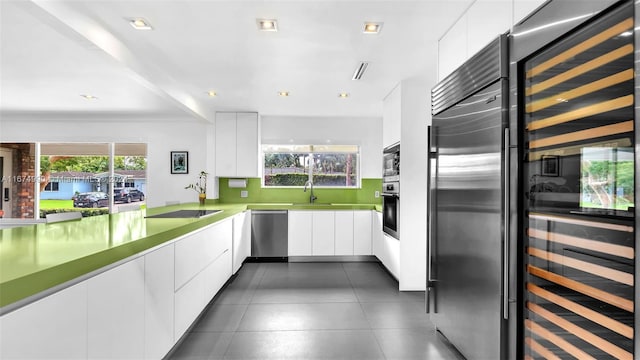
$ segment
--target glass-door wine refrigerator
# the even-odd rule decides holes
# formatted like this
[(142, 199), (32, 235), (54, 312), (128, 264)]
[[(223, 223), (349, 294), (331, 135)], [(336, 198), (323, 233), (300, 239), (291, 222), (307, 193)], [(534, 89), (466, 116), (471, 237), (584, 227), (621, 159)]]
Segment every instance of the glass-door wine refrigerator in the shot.
[(636, 76), (637, 72), (635, 6), (633, 1), (552, 1), (514, 29), (511, 38), (511, 90), (513, 103), (511, 118), (514, 140), (512, 167), (519, 174), (513, 199), (512, 236), (518, 243), (513, 248), (519, 275), (515, 281), (519, 304), (518, 353), (525, 359), (638, 359), (640, 354), (635, 343), (636, 225), (635, 203), (636, 173)]

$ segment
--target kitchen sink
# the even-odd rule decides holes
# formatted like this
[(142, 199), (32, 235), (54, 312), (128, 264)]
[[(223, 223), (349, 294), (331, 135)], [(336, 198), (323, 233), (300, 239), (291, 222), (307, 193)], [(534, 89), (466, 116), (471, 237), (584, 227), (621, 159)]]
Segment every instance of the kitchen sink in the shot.
[(214, 215), (222, 211), (223, 210), (179, 210), (175, 211), (164, 213), (148, 216), (145, 218), (199, 218)]

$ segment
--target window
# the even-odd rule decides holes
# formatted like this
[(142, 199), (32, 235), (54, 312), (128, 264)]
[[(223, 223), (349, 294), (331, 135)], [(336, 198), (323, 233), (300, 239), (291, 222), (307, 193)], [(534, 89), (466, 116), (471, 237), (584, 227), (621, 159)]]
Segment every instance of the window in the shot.
[(358, 188), (360, 184), (359, 171), (359, 147), (354, 145), (264, 145), (262, 149), (263, 155), (263, 187), (303, 187), (308, 180), (312, 180), (315, 186), (324, 187), (337, 187)]
[(59, 182), (50, 182), (45, 186), (44, 191), (55, 191), (55, 192), (59, 191)]

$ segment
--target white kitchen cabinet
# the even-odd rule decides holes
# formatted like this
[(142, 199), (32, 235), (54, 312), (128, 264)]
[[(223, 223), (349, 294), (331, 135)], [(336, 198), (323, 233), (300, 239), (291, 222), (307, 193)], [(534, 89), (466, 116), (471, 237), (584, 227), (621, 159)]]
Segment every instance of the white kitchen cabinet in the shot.
[(145, 269), (145, 257), (139, 257), (96, 276), (87, 281), (88, 301), (87, 309), (88, 319), (88, 358), (95, 359), (140, 359), (144, 357), (145, 345), (145, 281), (144, 277)]
[(259, 139), (258, 134), (258, 117), (257, 113), (237, 113), (236, 122), (236, 161), (237, 167), (236, 176), (241, 177), (259, 177), (258, 170)]
[(204, 307), (206, 305), (204, 301), (205, 296), (204, 283), (204, 276), (196, 276), (175, 292), (174, 329), (174, 339), (178, 341), (197, 317)]
[(209, 303), (226, 282), (232, 276), (232, 255), (231, 251), (225, 251), (205, 269), (203, 273), (204, 277), (204, 297), (203, 301), (205, 305)]
[(258, 114), (249, 112), (244, 113), (226, 112), (216, 112), (215, 139), (216, 177), (259, 177), (258, 170), (259, 139), (258, 134)]
[(65, 289), (5, 315), (0, 318), (0, 359), (84, 359), (87, 355), (87, 284), (84, 282)]
[(399, 279), (400, 261), (400, 246), (398, 240), (385, 234), (382, 229), (382, 213), (376, 211), (374, 212), (372, 229), (373, 247), (373, 253), (396, 279)]
[(353, 211), (353, 222), (354, 226), (353, 231), (353, 255), (372, 255), (372, 211)]
[(240, 268), (247, 257), (251, 256), (251, 211), (245, 211), (233, 217), (233, 262), (232, 260), (233, 266), (232, 271), (234, 275)]
[(175, 242), (175, 296), (174, 311), (175, 315), (174, 338), (177, 342), (204, 308), (231, 275), (232, 268), (233, 220), (229, 218), (207, 227), (199, 231), (190, 234)]
[(377, 256), (381, 260), (380, 256), (383, 246), (383, 241), (382, 218), (382, 213), (377, 211), (373, 211), (372, 218), (372, 249), (373, 255)]
[(335, 215), (333, 211), (312, 211), (312, 255), (316, 256), (331, 255), (335, 255)]
[(174, 252), (174, 244), (169, 244), (151, 252), (145, 255), (145, 359), (159, 359), (165, 356), (174, 344)]
[(335, 211), (335, 250), (334, 255), (354, 255), (354, 211)]
[(383, 148), (394, 144), (401, 141), (401, 122), (402, 114), (401, 91), (401, 86), (397, 85), (386, 97), (383, 103)]
[(312, 256), (312, 224), (313, 215), (311, 211), (288, 211), (288, 256)]

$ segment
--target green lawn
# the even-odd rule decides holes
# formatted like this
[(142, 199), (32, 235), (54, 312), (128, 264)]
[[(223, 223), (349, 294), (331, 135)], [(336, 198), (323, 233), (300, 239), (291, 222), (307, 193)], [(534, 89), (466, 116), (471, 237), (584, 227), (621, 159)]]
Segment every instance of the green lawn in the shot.
[(73, 200), (40, 200), (40, 209), (46, 210), (47, 209), (72, 209), (73, 207)]

